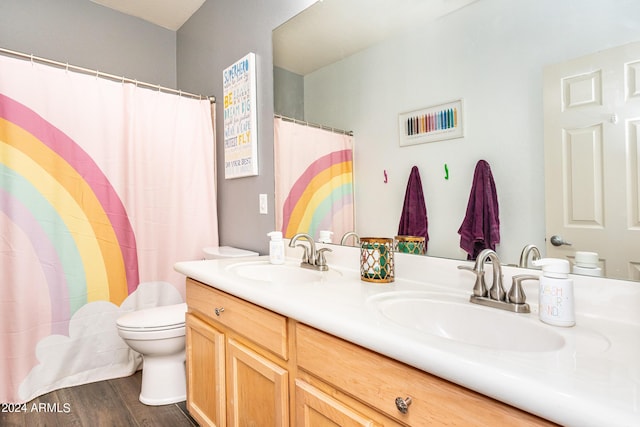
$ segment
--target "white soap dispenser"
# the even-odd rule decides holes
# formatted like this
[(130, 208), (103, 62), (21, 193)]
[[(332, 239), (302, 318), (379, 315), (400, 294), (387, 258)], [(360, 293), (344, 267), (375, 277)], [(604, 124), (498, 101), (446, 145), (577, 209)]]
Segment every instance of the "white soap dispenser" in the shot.
[(568, 277), (570, 269), (570, 265), (567, 260), (551, 258), (545, 258), (532, 261), (533, 265), (542, 267), (543, 275), (540, 279), (539, 300), (539, 317), (541, 321), (552, 325), (570, 327), (575, 325), (575, 318), (573, 288), (573, 280)]
[(598, 264), (599, 258), (597, 253), (591, 252), (577, 251), (575, 254), (574, 264), (573, 269), (573, 273), (578, 274), (593, 276), (602, 276), (602, 270)]
[(285, 251), (282, 232), (278, 231), (273, 231), (267, 234), (271, 239), (270, 241), (269, 248), (270, 264), (283, 264), (285, 261), (285, 256), (284, 251)]
[(320, 229), (318, 242), (321, 243), (332, 243), (332, 238), (333, 232), (329, 230), (321, 230)]

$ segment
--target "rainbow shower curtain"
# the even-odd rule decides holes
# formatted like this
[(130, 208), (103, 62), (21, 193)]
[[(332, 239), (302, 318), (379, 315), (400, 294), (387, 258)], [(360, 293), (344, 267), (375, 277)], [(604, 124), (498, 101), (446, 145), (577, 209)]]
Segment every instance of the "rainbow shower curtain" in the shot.
[(184, 299), (184, 279), (171, 268), (176, 261), (200, 258), (200, 247), (217, 244), (217, 215), (215, 203), (213, 133), (209, 100), (195, 100), (14, 58), (0, 56), (0, 402), (24, 402), (57, 388), (132, 374), (139, 366), (140, 360), (118, 336), (114, 321), (125, 312), (140, 308), (180, 302)]
[(354, 230), (353, 190), (353, 137), (314, 127), (299, 124), (276, 117), (274, 126), (276, 226), (288, 239), (301, 232), (308, 233), (318, 241), (320, 229), (334, 232), (333, 242), (338, 241), (344, 233)]

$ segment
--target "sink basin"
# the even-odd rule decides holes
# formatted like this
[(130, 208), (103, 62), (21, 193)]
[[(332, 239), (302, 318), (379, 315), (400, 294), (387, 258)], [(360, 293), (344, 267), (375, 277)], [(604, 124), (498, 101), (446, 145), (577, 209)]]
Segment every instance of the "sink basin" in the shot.
[(297, 263), (288, 263), (276, 265), (272, 264), (267, 261), (259, 261), (257, 262), (246, 262), (233, 264), (227, 267), (228, 270), (243, 278), (256, 281), (276, 283), (290, 284), (314, 282), (322, 282), (338, 278), (342, 275), (339, 271), (332, 269), (325, 271), (319, 271), (303, 268)]
[(544, 352), (558, 350), (566, 344), (564, 338), (549, 327), (531, 319), (530, 315), (516, 314), (491, 308), (474, 305), (468, 301), (468, 297), (422, 292), (397, 292), (379, 294), (369, 298), (368, 304), (384, 317), (399, 326), (420, 332), (471, 345), (497, 350), (524, 352)]

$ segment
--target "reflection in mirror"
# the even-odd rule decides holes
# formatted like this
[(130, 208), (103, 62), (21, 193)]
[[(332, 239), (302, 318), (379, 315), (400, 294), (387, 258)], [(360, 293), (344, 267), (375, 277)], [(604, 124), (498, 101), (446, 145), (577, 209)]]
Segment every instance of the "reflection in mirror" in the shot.
[[(384, 0), (362, 4), (357, 0), (323, 0), (273, 31), (275, 112), (332, 127), (354, 131), (355, 230), (359, 235), (396, 236), (407, 182), (412, 165), (420, 168), (428, 215), (430, 240), (427, 255), (465, 260), (467, 254), (461, 250), (458, 230), (465, 215), (475, 165), (481, 158), (491, 164), (499, 200), (501, 241), (496, 248), (502, 262), (517, 265), (524, 247), (533, 243), (544, 256), (565, 257), (573, 261), (576, 251), (601, 252), (598, 243), (617, 239), (606, 234), (583, 240), (570, 235), (586, 223), (589, 228), (605, 227), (579, 218), (563, 230), (546, 229), (545, 206), (552, 204), (562, 209), (566, 219), (571, 217), (565, 200), (549, 202), (545, 195), (546, 133), (544, 71), (583, 56), (640, 41), (640, 2), (633, 0), (585, 0), (578, 3), (549, 0), (406, 1)], [(464, 99), (464, 138), (399, 147), (398, 115), (449, 102)], [(601, 176), (580, 174), (584, 167), (577, 156), (571, 159), (574, 183), (588, 177), (597, 187), (606, 183), (611, 174), (634, 177), (635, 170), (620, 171), (636, 165), (631, 160), (617, 159), (618, 165), (603, 164)], [(631, 120), (610, 121), (612, 111), (602, 111), (582, 127), (618, 127), (620, 141), (638, 134)], [(625, 215), (638, 210), (638, 185), (624, 184), (632, 200), (602, 221), (617, 221), (636, 231), (640, 224)], [(625, 259), (625, 271), (608, 272), (608, 261), (601, 255), (600, 266), (609, 277), (640, 279), (639, 265)], [(352, 48), (352, 42), (363, 39), (350, 31), (373, 22), (375, 40)], [(438, 16), (409, 12), (411, 3), (430, 4), (434, 11), (446, 3), (451, 9), (441, 10)], [(610, 200), (606, 187), (593, 198), (584, 197), (581, 206)], [(399, 29), (381, 21), (398, 21), (400, 16), (424, 17), (423, 21), (402, 22)], [(551, 179), (546, 188), (566, 189), (566, 175)], [(549, 239), (559, 233), (574, 245), (553, 247)], [(627, 117), (640, 117), (640, 101), (633, 99), (632, 112)], [(350, 14), (348, 6), (369, 12)], [(333, 52), (333, 59), (322, 62), (327, 52)], [(588, 139), (579, 135), (574, 137), (574, 142)], [(581, 156), (583, 160), (594, 161), (593, 157)]]

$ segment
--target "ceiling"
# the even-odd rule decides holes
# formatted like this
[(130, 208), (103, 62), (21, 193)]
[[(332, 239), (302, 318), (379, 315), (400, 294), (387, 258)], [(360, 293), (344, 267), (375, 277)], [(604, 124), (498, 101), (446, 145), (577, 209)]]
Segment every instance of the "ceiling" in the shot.
[(207, 0), (90, 0), (95, 3), (129, 15), (137, 17), (157, 25), (173, 31), (177, 31), (202, 5)]
[(416, 25), (426, 25), (430, 22), (464, 7), (477, 0), (321, 0), (273, 31), (274, 57), (274, 65), (300, 75), (305, 75), (369, 47), (403, 30), (407, 30)]
[[(377, 43), (400, 31), (415, 25), (427, 23), (461, 8), (477, 0), (318, 0), (318, 3), (302, 12), (291, 20), (273, 31), (274, 65), (304, 76), (309, 73)], [(207, 0), (89, 0), (95, 3), (129, 15), (137, 17), (176, 32), (202, 5)]]

